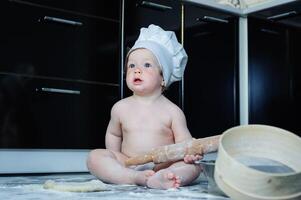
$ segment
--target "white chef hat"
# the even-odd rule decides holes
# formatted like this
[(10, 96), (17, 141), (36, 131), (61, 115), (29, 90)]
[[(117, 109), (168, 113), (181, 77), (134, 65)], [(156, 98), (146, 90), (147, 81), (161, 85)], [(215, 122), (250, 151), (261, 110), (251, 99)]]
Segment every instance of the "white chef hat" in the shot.
[(188, 57), (182, 45), (178, 41), (174, 32), (172, 31), (165, 31), (158, 26), (152, 24), (147, 28), (141, 28), (139, 36), (134, 45), (130, 50), (127, 55), (129, 55), (133, 51), (139, 48), (145, 48), (151, 51), (155, 56), (160, 65), (163, 75), (165, 86), (166, 87), (170, 86), (171, 83), (181, 80), (183, 76), (186, 64), (187, 64)]

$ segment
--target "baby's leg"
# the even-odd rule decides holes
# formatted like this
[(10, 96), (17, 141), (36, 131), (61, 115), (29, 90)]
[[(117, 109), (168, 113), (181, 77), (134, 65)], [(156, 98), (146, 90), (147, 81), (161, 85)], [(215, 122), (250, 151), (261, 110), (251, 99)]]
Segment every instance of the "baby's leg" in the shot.
[(165, 189), (172, 188), (178, 188), (178, 187), (187, 185), (193, 182), (199, 175), (202, 170), (200, 166), (199, 165), (191, 164), (187, 164), (181, 161), (173, 164), (169, 167), (165, 169), (161, 169), (160, 171), (156, 172), (154, 176), (150, 177), (147, 182), (147, 186), (151, 188)]
[(90, 152), (87, 162), (87, 166), (92, 175), (96, 176), (96, 177), (105, 182), (117, 184), (132, 184), (141, 185), (145, 186), (148, 178), (154, 174), (154, 171), (152, 170), (137, 171), (129, 168), (125, 168), (124, 161), (127, 157), (119, 152), (115, 152), (105, 149), (98, 149)]

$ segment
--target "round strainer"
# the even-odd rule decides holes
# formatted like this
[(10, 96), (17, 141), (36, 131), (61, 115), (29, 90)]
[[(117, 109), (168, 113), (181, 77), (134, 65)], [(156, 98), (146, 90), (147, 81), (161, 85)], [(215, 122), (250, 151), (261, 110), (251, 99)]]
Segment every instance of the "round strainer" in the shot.
[(263, 125), (246, 125), (232, 128), (224, 132), (221, 137), (219, 147), (217, 159), (215, 165), (214, 179), (221, 190), (234, 200), (301, 200), (301, 138), (288, 131), (279, 128)]

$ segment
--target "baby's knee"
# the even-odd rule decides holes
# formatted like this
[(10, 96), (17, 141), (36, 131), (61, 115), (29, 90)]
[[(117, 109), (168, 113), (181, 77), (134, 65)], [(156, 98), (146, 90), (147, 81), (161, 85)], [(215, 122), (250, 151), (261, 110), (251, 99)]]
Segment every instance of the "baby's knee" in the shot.
[(97, 168), (97, 167), (101, 161), (102, 158), (107, 156), (111, 156), (109, 155), (112, 154), (109, 150), (105, 149), (94, 149), (96, 150), (92, 150), (88, 155), (86, 163), (87, 165), (88, 170), (90, 171), (92, 170), (93, 172), (93, 169)]

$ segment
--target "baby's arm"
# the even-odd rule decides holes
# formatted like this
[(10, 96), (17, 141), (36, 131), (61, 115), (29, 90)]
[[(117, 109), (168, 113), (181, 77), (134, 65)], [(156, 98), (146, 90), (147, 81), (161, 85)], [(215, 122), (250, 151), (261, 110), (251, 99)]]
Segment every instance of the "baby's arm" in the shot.
[(172, 111), (172, 123), (171, 128), (174, 134), (175, 143), (183, 142), (183, 141), (192, 139), (192, 137), (187, 127), (185, 115), (181, 109), (175, 106)]
[(106, 148), (113, 151), (120, 152), (121, 152), (122, 133), (120, 119), (120, 113), (119, 115), (120, 111), (121, 113), (120, 106), (117, 102), (112, 108), (111, 113), (111, 118), (107, 128), (105, 140)]
[[(177, 143), (190, 140), (192, 139), (192, 137), (188, 129), (185, 116), (183, 112), (180, 108), (176, 107), (175, 107), (173, 111), (172, 120), (172, 129), (174, 134), (175, 142), (176, 143)], [(193, 163), (198, 160), (202, 159), (203, 155), (201, 154), (199, 155), (185, 155), (184, 160), (185, 163)]]

